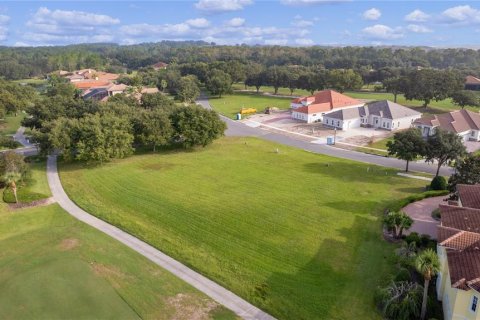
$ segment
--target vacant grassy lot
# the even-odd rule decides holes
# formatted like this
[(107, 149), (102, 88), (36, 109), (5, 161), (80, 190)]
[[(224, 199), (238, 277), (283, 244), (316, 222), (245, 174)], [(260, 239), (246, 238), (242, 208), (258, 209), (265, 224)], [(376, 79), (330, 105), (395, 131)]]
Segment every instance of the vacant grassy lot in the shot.
[(260, 113), (264, 111), (266, 107), (276, 107), (280, 109), (289, 109), (291, 99), (287, 98), (272, 97), (259, 94), (247, 93), (238, 93), (236, 94), (226, 95), (221, 98), (212, 97), (209, 102), (215, 110), (224, 115), (233, 118), (239, 112), (241, 108), (255, 108)]
[(223, 138), (207, 148), (189, 152), (179, 151), (160, 154), (138, 155), (99, 167), (85, 167), (80, 164), (61, 164), (60, 171), (63, 184), (71, 198), (86, 210), (138, 236), (208, 276), (281, 319), (380, 319), (373, 302), (373, 293), (378, 284), (385, 280), (392, 267), (392, 246), (382, 240), (380, 215), (389, 202), (419, 191), (424, 182), (396, 176), (396, 171), (310, 153), (252, 138)]

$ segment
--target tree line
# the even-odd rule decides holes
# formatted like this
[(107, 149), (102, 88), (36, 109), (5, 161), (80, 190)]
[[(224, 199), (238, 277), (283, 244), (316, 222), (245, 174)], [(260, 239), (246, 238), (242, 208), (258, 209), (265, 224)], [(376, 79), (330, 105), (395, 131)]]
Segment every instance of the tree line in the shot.
[(75, 160), (101, 163), (117, 158), (122, 158), (132, 154), (136, 148), (147, 148), (155, 151), (158, 147), (180, 147), (189, 148), (208, 145), (224, 133), (225, 125), (216, 112), (210, 110), (206, 110), (195, 105), (179, 105), (160, 93), (143, 95), (139, 101), (136, 97), (120, 94), (111, 97), (105, 104), (90, 100), (84, 100), (75, 94), (76, 90), (70, 84), (61, 82), (52, 86), (46, 94), (38, 99), (36, 103), (27, 107), (26, 111), (29, 115), (21, 124), (32, 129), (32, 137), (39, 145), (41, 153), (45, 154), (55, 151), (61, 152), (65, 160)]
[(9, 79), (19, 79), (45, 75), (53, 71), (61, 69), (70, 71), (83, 68), (94, 68), (114, 72), (125, 72), (149, 66), (159, 61), (163, 61), (170, 64), (180, 64), (201, 62), (206, 63), (237, 61), (242, 64), (257, 63), (267, 68), (271, 66), (286, 66), (291, 65), (329, 69), (352, 69), (358, 72), (388, 68), (400, 70), (418, 67), (441, 69), (458, 69), (464, 74), (480, 75), (480, 51), (469, 49), (450, 49), (386, 47), (323, 47), (319, 46), (305, 47), (267, 46), (221, 46), (200, 41), (195, 42), (189, 41), (184, 42), (164, 41), (163, 42), (121, 46), (114, 44), (88, 44), (52, 47), (26, 47), (22, 48), (0, 47), (0, 76)]

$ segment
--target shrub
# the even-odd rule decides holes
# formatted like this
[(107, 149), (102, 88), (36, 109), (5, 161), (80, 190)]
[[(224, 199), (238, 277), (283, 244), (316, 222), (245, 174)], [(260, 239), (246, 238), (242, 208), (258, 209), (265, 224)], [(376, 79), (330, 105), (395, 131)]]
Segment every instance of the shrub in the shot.
[(411, 280), (411, 276), (409, 270), (405, 268), (401, 268), (397, 273), (395, 276), (394, 280), (395, 282), (404, 281), (409, 281)]
[(402, 208), (411, 203), (422, 200), (426, 198), (439, 196), (446, 195), (449, 193), (447, 190), (432, 190), (421, 193), (412, 195), (394, 202), (389, 206), (389, 211), (400, 211)]
[(438, 207), (437, 209), (433, 210), (431, 214), (432, 218), (436, 219), (434, 220), (439, 220), (441, 219), (441, 215), (440, 210)]
[(6, 148), (11, 149), (15, 149), (17, 148), (22, 145), (11, 137), (7, 136), (0, 136), (0, 146)]
[(430, 189), (433, 190), (446, 190), (447, 188), (447, 182), (445, 178), (441, 176), (437, 176), (433, 178), (430, 185)]
[(420, 237), (420, 243), (422, 247), (427, 247), (429, 244), (431, 240), (431, 237), (430, 236), (426, 234), (422, 234)]
[(418, 233), (416, 232), (412, 232), (407, 236), (405, 237), (405, 241), (409, 244), (413, 242), (414, 242), (418, 249), (419, 246), (420, 248), (421, 243), (421, 239)]

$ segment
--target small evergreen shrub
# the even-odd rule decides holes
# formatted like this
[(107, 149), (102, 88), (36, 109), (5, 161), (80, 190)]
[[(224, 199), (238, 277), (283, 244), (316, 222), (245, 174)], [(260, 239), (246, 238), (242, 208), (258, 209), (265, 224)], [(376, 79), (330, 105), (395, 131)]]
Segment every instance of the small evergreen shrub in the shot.
[(447, 188), (447, 182), (445, 178), (441, 176), (437, 176), (433, 178), (430, 185), (430, 190), (446, 190)]
[(421, 246), (421, 239), (418, 233), (416, 232), (412, 232), (407, 236), (405, 237), (405, 241), (409, 244), (413, 242), (416, 244), (417, 248)]
[(395, 276), (394, 281), (398, 282), (399, 281), (409, 281), (411, 280), (411, 276), (409, 270), (405, 268), (401, 268)]

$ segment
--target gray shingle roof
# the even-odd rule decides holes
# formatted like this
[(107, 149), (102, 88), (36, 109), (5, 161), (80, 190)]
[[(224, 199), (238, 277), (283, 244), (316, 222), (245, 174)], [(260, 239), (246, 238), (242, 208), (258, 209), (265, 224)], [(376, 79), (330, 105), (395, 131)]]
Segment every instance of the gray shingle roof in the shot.
[(405, 117), (420, 116), (421, 113), (388, 100), (383, 100), (370, 103), (365, 106), (360, 107), (356, 108), (351, 108), (343, 109), (329, 113), (326, 116), (330, 118), (341, 120), (348, 120), (358, 118), (371, 114), (394, 120), (396, 119), (400, 119)]

